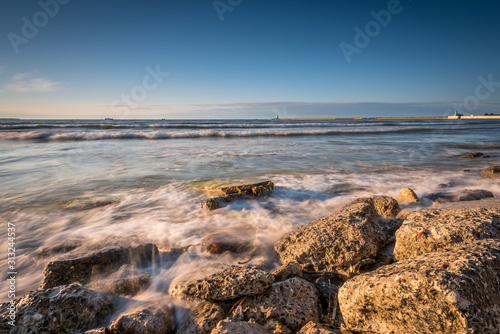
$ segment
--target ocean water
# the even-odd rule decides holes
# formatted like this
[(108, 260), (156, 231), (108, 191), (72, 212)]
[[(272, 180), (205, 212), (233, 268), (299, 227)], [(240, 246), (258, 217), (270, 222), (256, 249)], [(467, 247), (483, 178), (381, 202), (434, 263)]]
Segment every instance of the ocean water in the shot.
[[(419, 195), (446, 190), (487, 189), (500, 196), (500, 183), (481, 179), (478, 173), (487, 166), (500, 164), (500, 120), (376, 120), (138, 120), (0, 120), (0, 213), (4, 228), (10, 222), (16, 225), (16, 242), (17, 296), (37, 288), (42, 278), (43, 268), (49, 261), (113, 246), (152, 242), (161, 248), (192, 246), (175, 265), (167, 261), (152, 268), (140, 268), (154, 274), (154, 284), (145, 292), (132, 300), (164, 298), (169, 282), (181, 273), (199, 270), (211, 262), (234, 262), (239, 259), (228, 256), (214, 258), (201, 253), (199, 245), (205, 234), (218, 231), (231, 231), (247, 238), (263, 249), (271, 245), (283, 234), (293, 228), (329, 214), (355, 198), (377, 194), (396, 197), (401, 187), (412, 187)], [(210, 196), (197, 190), (198, 186), (231, 182), (236, 183), (257, 182), (271, 179), (276, 185), (274, 195), (256, 199), (236, 201), (219, 210), (203, 213), (199, 204)], [(253, 262), (268, 261), (271, 267), (279, 265), (269, 251), (257, 252)], [(489, 155), (491, 159), (459, 159), (460, 155), (479, 151)], [(7, 301), (7, 284), (3, 279), (0, 284), (0, 301)], [(0, 243), (3, 254), (7, 254), (7, 238), (5, 233)], [(0, 266), (6, 275), (7, 255), (0, 258)]]

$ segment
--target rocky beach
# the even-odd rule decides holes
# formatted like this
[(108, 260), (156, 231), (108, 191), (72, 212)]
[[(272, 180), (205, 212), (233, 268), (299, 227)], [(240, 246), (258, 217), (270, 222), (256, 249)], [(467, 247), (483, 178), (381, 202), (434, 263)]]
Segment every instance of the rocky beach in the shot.
[[(377, 120), (308, 122), (304, 121), (147, 122), (23, 124), (4, 125), (0, 138), (7, 149), (0, 152), (0, 164), (10, 176), (1, 185), (4, 196), (0, 206), (10, 226), (16, 226), (15, 275), (1, 283), (0, 333), (116, 333), (495, 333), (499, 332), (500, 260), (500, 167), (497, 124), (487, 122), (451, 123), (433, 120)], [(7, 268), (8, 260), (0, 260), (1, 268)], [(70, 139), (78, 127), (78, 138)]]

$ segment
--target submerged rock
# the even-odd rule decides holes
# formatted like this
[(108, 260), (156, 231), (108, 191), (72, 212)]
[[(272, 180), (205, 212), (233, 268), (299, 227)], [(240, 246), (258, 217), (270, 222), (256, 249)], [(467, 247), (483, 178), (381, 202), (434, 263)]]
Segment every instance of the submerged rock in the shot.
[(339, 303), (343, 318), (348, 328), (354, 331), (381, 333), (496, 333), (500, 332), (500, 257), (500, 240), (489, 239), (470, 243), (449, 251), (430, 253), (382, 267), (375, 271), (357, 276), (345, 283), (339, 290)]
[(477, 153), (470, 153), (462, 156), (459, 158), (489, 158), (489, 156), (484, 154), (480, 152), (475, 152)]
[(363, 202), (353, 204), (344, 208), (340, 211), (324, 218), (316, 220), (289, 232), (276, 242), (274, 246), (283, 264), (294, 262), (299, 263), (303, 269), (316, 271), (331, 270), (341, 267), (347, 267), (365, 258), (374, 257), (385, 241), (386, 237), (382, 229), (377, 223), (378, 216), (371, 204)]
[(220, 208), (225, 204), (235, 200), (243, 198), (245, 196), (250, 196), (259, 197), (265, 194), (271, 194), (274, 190), (274, 183), (270, 181), (266, 181), (258, 183), (228, 186), (210, 187), (198, 188), (198, 189), (219, 196), (203, 201), (200, 208), (207, 210), (214, 210)]
[(490, 198), (494, 197), (493, 193), (489, 191), (480, 189), (475, 190), (465, 189), (460, 194), (456, 195), (453, 199), (453, 201), (467, 201), (480, 200), (484, 198)]
[(394, 256), (399, 260), (406, 259), (430, 252), (436, 251), (440, 249), (455, 247), (471, 241), (489, 238), (500, 238), (500, 209), (465, 209), (461, 210), (445, 209), (440, 210), (434, 209), (424, 209), (410, 214), (396, 233), (396, 243), (394, 252)]
[(285, 281), (272, 284), (271, 290), (263, 294), (246, 298), (241, 305), (242, 314), (244, 320), (254, 319), (258, 323), (264, 325), (268, 322), (273, 320), (278, 322), (290, 329), (295, 330), (301, 327), (309, 321), (319, 321), (320, 309), (320, 302), (319, 293), (312, 283), (299, 278), (292, 278)]
[(245, 296), (249, 296), (262, 293), (271, 286), (275, 277), (271, 274), (257, 269), (231, 265), (222, 265), (217, 267), (218, 271), (212, 274), (200, 277), (192, 273), (181, 276), (175, 279), (171, 284), (169, 290), (170, 295), (185, 299), (201, 299), (211, 301), (223, 301)]
[(150, 305), (152, 306), (119, 316), (116, 320), (115, 319), (109, 327), (110, 332), (114, 334), (168, 334), (173, 332), (175, 324), (175, 309), (169, 305)]
[(136, 294), (140, 291), (145, 289), (151, 282), (151, 275), (147, 273), (124, 269), (111, 274), (105, 278), (95, 280), (89, 283), (88, 287), (94, 289), (114, 294), (127, 296)]
[(235, 333), (242, 334), (269, 334), (264, 328), (259, 325), (255, 323), (249, 322), (234, 322), (230, 320), (223, 320), (217, 324), (217, 325), (211, 333), (212, 334), (237, 334)]
[(399, 193), (397, 201), (401, 204), (421, 203), (418, 197), (414, 191), (412, 189), (408, 188), (402, 188)]
[(211, 198), (202, 202), (201, 204), (201, 208), (205, 210), (213, 210), (218, 209), (224, 206), (224, 204), (243, 198), (243, 194), (230, 194), (232, 195), (228, 195)]
[[(90, 290), (78, 284), (73, 284), (50, 289), (33, 291), (25, 295), (18, 300), (16, 304), (17, 311), (16, 316), (16, 326), (12, 329), (11, 333), (28, 333), (32, 334), (43, 333), (53, 333), (82, 332), (94, 328), (103, 323), (107, 316), (113, 312), (114, 306), (110, 298), (105, 294), (96, 291)], [(4, 314), (5, 303), (0, 309), (0, 314)]]
[(491, 166), (486, 169), (484, 169), (481, 173), (483, 177), (492, 178), (500, 178), (500, 166)]
[(360, 198), (356, 199), (353, 203), (367, 203), (371, 204), (379, 215), (384, 218), (391, 218), (396, 217), (401, 210), (398, 203), (394, 198), (387, 196), (374, 196), (367, 198)]
[(188, 310), (186, 314), (183, 318), (176, 332), (178, 334), (210, 334), (212, 330), (218, 323), (224, 319), (224, 310), (216, 304), (203, 301), (194, 306), (192, 309)]
[(84, 198), (80, 198), (67, 201), (63, 202), (58, 205), (60, 208), (74, 210), (87, 210), (99, 207), (107, 206), (108, 205), (120, 203), (123, 199), (119, 197), (112, 197), (108, 196), (106, 197)]
[(39, 289), (46, 289), (66, 284), (77, 283), (85, 284), (90, 282), (92, 278), (115, 269), (121, 265), (128, 263), (143, 265), (150, 263), (154, 257), (159, 252), (155, 244), (144, 244), (133, 247), (121, 247), (108, 249), (89, 255), (67, 260), (54, 261), (47, 264), (43, 271), (44, 277)]
[(248, 251), (252, 248), (252, 244), (248, 240), (234, 234), (226, 232), (218, 232), (207, 235), (202, 241), (202, 251), (211, 254), (221, 254), (225, 252), (236, 253), (242, 253)]

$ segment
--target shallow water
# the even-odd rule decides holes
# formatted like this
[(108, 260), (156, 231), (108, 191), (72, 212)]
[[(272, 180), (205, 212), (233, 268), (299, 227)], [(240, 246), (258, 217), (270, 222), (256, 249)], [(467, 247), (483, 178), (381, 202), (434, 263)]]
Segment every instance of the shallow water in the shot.
[[(389, 120), (285, 121), (248, 120), (228, 121), (101, 121), (0, 121), (0, 209), (2, 220), (16, 224), (17, 296), (36, 288), (41, 281), (43, 267), (51, 260), (110, 246), (153, 242), (162, 249), (193, 245), (174, 268), (168, 261), (148, 270), (155, 274), (155, 281), (149, 290), (135, 298), (140, 300), (156, 298), (166, 290), (171, 279), (183, 272), (196, 270), (211, 261), (222, 261), (201, 254), (198, 245), (207, 233), (226, 230), (241, 234), (261, 245), (271, 245), (288, 230), (329, 214), (354, 198), (378, 194), (396, 197), (400, 188), (411, 187), (420, 195), (443, 190), (444, 183), (451, 189), (487, 189), (500, 196), (500, 183), (480, 179), (479, 172), (488, 166), (500, 164), (500, 121), (484, 120)], [(260, 199), (237, 201), (214, 212), (201, 212), (200, 203), (209, 196), (194, 189), (198, 184), (209, 181), (253, 182), (271, 179), (276, 185), (274, 195)], [(491, 155), (490, 159), (458, 159), (460, 155), (478, 151)], [(3, 280), (0, 286), (0, 301), (7, 300), (7, 284)], [(7, 240), (5, 236), (0, 242), (2, 251), (7, 254)], [(253, 259), (254, 263), (270, 257), (266, 252)], [(87, 205), (91, 199), (101, 201), (102, 206)], [(7, 268), (6, 256), (0, 259), (0, 268)], [(227, 262), (236, 260), (225, 256)]]

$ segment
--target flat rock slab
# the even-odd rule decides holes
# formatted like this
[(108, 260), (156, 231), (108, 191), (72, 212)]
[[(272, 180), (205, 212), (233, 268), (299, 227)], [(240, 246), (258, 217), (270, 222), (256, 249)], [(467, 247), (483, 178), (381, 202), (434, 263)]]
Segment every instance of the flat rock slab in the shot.
[(224, 311), (218, 304), (202, 301), (186, 312), (179, 326), (176, 331), (177, 334), (210, 334), (212, 330), (218, 323), (224, 319)]
[(447, 248), (455, 247), (467, 242), (489, 238), (496, 238), (500, 239), (500, 209), (472, 209), (468, 210), (424, 209), (409, 214), (406, 219), (396, 233), (396, 243), (394, 251), (394, 256), (399, 260), (411, 258), (423, 254)]
[(354, 331), (377, 333), (450, 333), (458, 334), (481, 333), (500, 333), (500, 241), (493, 239), (472, 242), (449, 251), (430, 253), (382, 267), (375, 271), (357, 276), (345, 283), (339, 290), (339, 303), (343, 318), (348, 328)]
[[(85, 288), (78, 284), (73, 284), (50, 289), (33, 291), (25, 295), (18, 300), (16, 304), (17, 310), (15, 323), (16, 327), (10, 327), (10, 333), (14, 333), (18, 334), (25, 333), (35, 334), (40, 333), (71, 333), (82, 332), (94, 328), (103, 323), (107, 316), (111, 314), (114, 310), (114, 306), (110, 298), (105, 294)], [(0, 306), (0, 314), (3, 318), (7, 303)]]
[(212, 334), (269, 334), (264, 328), (259, 325), (255, 323), (245, 322), (233, 322), (229, 320), (223, 320), (217, 324), (217, 325), (211, 333)]
[(93, 277), (115, 269), (119, 266), (128, 263), (142, 265), (150, 263), (154, 257), (158, 252), (157, 246), (153, 244), (144, 244), (139, 246), (129, 247), (120, 247), (107, 249), (99, 252), (77, 258), (50, 262), (46, 266), (43, 273), (44, 277), (39, 289), (46, 289), (58, 286), (74, 283), (78, 283), (85, 284), (90, 282)]
[(264, 325), (271, 320), (277, 321), (288, 328), (293, 330), (297, 330), (309, 321), (319, 321), (320, 311), (320, 300), (319, 293), (313, 284), (300, 278), (292, 278), (285, 281), (272, 284), (271, 290), (263, 294), (246, 298), (241, 305), (242, 314), (244, 320), (254, 319), (258, 323)]
[(133, 312), (121, 315), (109, 326), (109, 331), (114, 334), (167, 334), (172, 333), (175, 325), (175, 309), (169, 305), (151, 305), (149, 307), (137, 310)]
[(347, 267), (358, 262), (364, 258), (375, 257), (378, 251), (385, 241), (386, 237), (382, 229), (377, 223), (379, 217), (371, 204), (363, 202), (350, 205), (338, 212), (324, 218), (316, 220), (287, 233), (275, 243), (274, 248), (278, 253), (283, 264), (298, 262), (304, 270), (313, 270), (317, 271), (332, 270), (338, 268)]
[(222, 301), (229, 300), (245, 296), (260, 294), (270, 287), (274, 281), (274, 276), (267, 272), (252, 268), (230, 265), (221, 265), (215, 273), (202, 277), (197, 276), (190, 273), (176, 278), (171, 284), (169, 290), (170, 295), (185, 299), (201, 299), (211, 301)]

